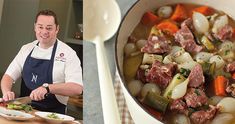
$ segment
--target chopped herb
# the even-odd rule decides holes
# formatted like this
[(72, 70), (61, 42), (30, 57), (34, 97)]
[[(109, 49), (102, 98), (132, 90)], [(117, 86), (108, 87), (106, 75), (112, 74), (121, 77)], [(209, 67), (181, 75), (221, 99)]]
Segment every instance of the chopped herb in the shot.
[(198, 90), (196, 88), (194, 92), (195, 94), (196, 92), (197, 96), (200, 96), (200, 94)]
[(189, 75), (191, 71), (189, 69), (181, 68), (180, 70), (180, 74), (181, 74), (185, 77), (187, 78)]
[(179, 77), (178, 75), (177, 79), (181, 79), (180, 75)]
[(206, 110), (209, 109), (209, 105), (207, 104), (205, 105), (204, 106), (203, 104), (202, 109)]
[(226, 50), (224, 54), (227, 55), (228, 55), (228, 54), (230, 51), (231, 50)]
[(189, 116), (192, 116), (190, 115), (196, 111), (196, 110), (192, 108), (189, 107), (188, 109), (189, 111)]
[(169, 99), (172, 94), (172, 90), (170, 90), (167, 95), (167, 96)]

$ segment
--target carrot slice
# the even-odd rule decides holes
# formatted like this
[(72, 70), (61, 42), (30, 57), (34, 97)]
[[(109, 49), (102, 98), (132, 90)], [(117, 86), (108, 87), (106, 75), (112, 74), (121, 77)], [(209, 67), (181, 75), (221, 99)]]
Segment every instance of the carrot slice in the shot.
[(198, 7), (193, 10), (193, 11), (198, 12), (206, 16), (210, 15), (214, 12), (213, 9), (207, 6), (200, 6), (202, 7)]
[(188, 18), (188, 17), (185, 7), (181, 4), (177, 4), (177, 5), (173, 14), (171, 17), (171, 19), (177, 22), (183, 21), (184, 20)]
[(223, 76), (217, 76), (214, 81), (214, 87), (215, 95), (222, 96), (226, 96), (226, 92), (225, 92), (227, 81), (227, 79)]
[(148, 25), (146, 26), (153, 25), (158, 21), (158, 17), (154, 14), (151, 12), (149, 11), (145, 13), (142, 17), (141, 22), (143, 25)]
[(233, 35), (232, 35), (234, 39), (235, 37), (235, 28), (233, 28)]
[(166, 21), (163, 21), (157, 25), (156, 26), (158, 29), (169, 32), (171, 34), (172, 34), (176, 33), (179, 29), (177, 25), (173, 22), (168, 20), (164, 20)]

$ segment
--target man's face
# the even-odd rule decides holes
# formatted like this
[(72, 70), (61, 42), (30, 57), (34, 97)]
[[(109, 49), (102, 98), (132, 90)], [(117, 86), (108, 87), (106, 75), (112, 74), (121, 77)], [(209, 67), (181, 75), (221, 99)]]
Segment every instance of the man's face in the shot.
[(59, 26), (56, 26), (54, 19), (54, 17), (52, 16), (39, 15), (37, 19), (37, 23), (36, 21), (34, 28), (36, 35), (37, 41), (38, 39), (40, 43), (48, 44), (49, 43), (54, 42), (57, 36), (57, 34), (59, 30)]

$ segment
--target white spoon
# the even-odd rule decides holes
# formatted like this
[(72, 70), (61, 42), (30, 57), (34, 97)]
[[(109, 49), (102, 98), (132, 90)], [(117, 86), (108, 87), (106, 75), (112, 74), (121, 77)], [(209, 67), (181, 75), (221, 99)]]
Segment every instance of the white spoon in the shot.
[(109, 67), (105, 53), (104, 41), (105, 41), (109, 39), (114, 35), (117, 30), (120, 23), (121, 17), (121, 15), (120, 10), (116, 1), (112, 0), (85, 0), (83, 5), (84, 9), (83, 23), (84, 27), (84, 32), (83, 37), (85, 41), (89, 41), (93, 42), (96, 46), (97, 59), (98, 67), (98, 71), (100, 86), (100, 88), (102, 103), (104, 122), (104, 124), (121, 124), (120, 119), (119, 113), (118, 109), (114, 92), (112, 78), (111, 76)]

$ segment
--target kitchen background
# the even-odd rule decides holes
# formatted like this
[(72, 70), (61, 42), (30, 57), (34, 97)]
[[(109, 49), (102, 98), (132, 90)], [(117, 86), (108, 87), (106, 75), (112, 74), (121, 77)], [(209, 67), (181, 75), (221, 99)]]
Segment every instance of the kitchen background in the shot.
[[(21, 46), (34, 40), (35, 38), (33, 29), (34, 21), (37, 12), (43, 9), (50, 9), (54, 11), (57, 15), (60, 27), (60, 31), (58, 35), (59, 39), (65, 42), (73, 48), (77, 53), (82, 63), (83, 59), (82, 30), (82, 10), (83, 12), (82, 4), (82, 0), (0, 0), (0, 44), (1, 42), (0, 49), (0, 76), (2, 76), (10, 63), (16, 55), (19, 50), (20, 50)], [(68, 106), (68, 114), (78, 119), (82, 119), (83, 115), (82, 108), (83, 108), (82, 101), (83, 101), (81, 96), (74, 96), (76, 97), (71, 97)], [(13, 85), (13, 90), (16, 91), (16, 95), (19, 96), (21, 79), (20, 78), (14, 86)]]

